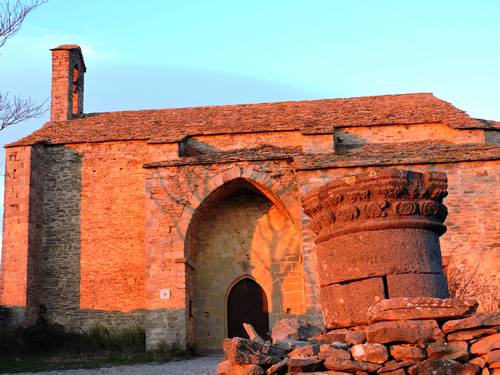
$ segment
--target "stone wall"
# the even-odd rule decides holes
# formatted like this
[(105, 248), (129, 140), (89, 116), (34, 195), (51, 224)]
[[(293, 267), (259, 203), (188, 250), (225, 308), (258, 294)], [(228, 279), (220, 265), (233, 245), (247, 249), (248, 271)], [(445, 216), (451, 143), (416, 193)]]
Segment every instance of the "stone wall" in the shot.
[[(37, 318), (42, 303), (48, 318), (72, 329), (88, 328), (101, 324), (121, 326), (142, 324), (145, 306), (144, 281), (144, 173), (142, 165), (150, 155), (157, 153), (160, 147), (153, 145), (147, 148), (145, 142), (62, 146), (41, 146), (9, 149), (7, 167), (13, 171), (6, 179), (6, 202), (11, 202), (12, 210), (6, 205), (6, 219), (3, 224), (10, 229), (5, 231), (1, 278), (6, 280), (1, 297), (1, 304), (30, 310), (28, 324)], [(20, 208), (25, 208), (23, 220)], [(26, 219), (26, 226), (18, 225)], [(19, 201), (24, 196), (25, 203)], [(24, 312), (19, 315), (24, 320)]]
[[(45, 229), (44, 261), (46, 298), (49, 318), (70, 327), (87, 328), (100, 324), (123, 327), (143, 324), (145, 304), (144, 283), (145, 256), (144, 251), (144, 176), (142, 165), (154, 147), (147, 148), (143, 142), (76, 145), (69, 147), (50, 147), (46, 149), (51, 161), (47, 163), (47, 182), (45, 190), (45, 216), (51, 220)], [(59, 289), (58, 284), (62, 287), (59, 294), (52, 295), (53, 291)], [(60, 274), (61, 269), (67, 270)]]
[(456, 143), (485, 143), (485, 131), (477, 129), (454, 129), (443, 123), (428, 123), (426, 124), (398, 125), (375, 126), (363, 127), (343, 127), (334, 129), (335, 141), (337, 145), (356, 144), (385, 144), (400, 143), (404, 141), (409, 141), (413, 142), (430, 140), (434, 141), (439, 140)]
[[(332, 134), (301, 134), (297, 131), (191, 137), (183, 142), (195, 141), (194, 154), (182, 156), (182, 147), (174, 143), (149, 143), (145, 141), (120, 141), (7, 148), (4, 237), (0, 282), (0, 304), (15, 307), (21, 321), (28, 305), (32, 319), (42, 303), (47, 307), (49, 316), (72, 327), (87, 327), (102, 323), (124, 326), (130, 316), (132, 324), (144, 322), (148, 331), (148, 343), (153, 347), (163, 340), (183, 345), (196, 335), (194, 321), (187, 316), (187, 307), (194, 298), (195, 273), (192, 266), (196, 260), (187, 254), (185, 244), (190, 223), (203, 201), (222, 185), (241, 178), (254, 185), (277, 210), (275, 216), (292, 223), (300, 244), (298, 254), (290, 255), (290, 259), (300, 259), (302, 280), (291, 283), (302, 290), (303, 306), (283, 305), (280, 314), (288, 308), (295, 315), (294, 309), (318, 324), (323, 323), (318, 298), (319, 283), (314, 235), (310, 227), (310, 219), (301, 211), (300, 200), (309, 190), (336, 178), (374, 169), (370, 166), (305, 170), (293, 158), (301, 152), (318, 155), (331, 153), (334, 147)], [(499, 180), (498, 161), (474, 161), (450, 163), (435, 163), (429, 159), (427, 164), (412, 165), (411, 169), (419, 171), (445, 171), (449, 179), (449, 194), (446, 201), (450, 208), (446, 223), (450, 229), (441, 237), (444, 260), (465, 261), (471, 270), (479, 261), (482, 272), (498, 284), (499, 278), (496, 267), (500, 262), (498, 253), (499, 231), (496, 215), (500, 199), (498, 191)], [(397, 127), (392, 131), (385, 127), (337, 129), (337, 136), (344, 142), (394, 142), (409, 131), (419, 139), (437, 138), (463, 142), (470, 138), (479, 143), (483, 130), (456, 130), (440, 124)], [(170, 299), (160, 298), (163, 290), (170, 290)], [(290, 296), (301, 294), (294, 290)]]
[(81, 180), (82, 161), (80, 154), (71, 149), (62, 146), (46, 148), (45, 161), (45, 177), (43, 187), (43, 211), (45, 218), (43, 222), (43, 245), (40, 249), (40, 275), (38, 295), (39, 303), (45, 306), (49, 320), (72, 328), (79, 325), (74, 319), (74, 312), (80, 310), (80, 258), (81, 246), (80, 242)]
[(28, 245), (27, 280), (26, 302), (27, 310), (26, 324), (33, 324), (38, 315), (41, 302), (41, 292), (40, 294), (42, 279), (42, 259), (43, 255), (41, 250), (43, 246), (44, 236), (44, 228), (46, 220), (44, 214), (44, 194), (40, 194), (44, 191), (46, 170), (45, 172), (46, 150), (42, 145), (32, 146), (31, 155), (30, 177), (29, 218)]
[(29, 211), (31, 164), (32, 147), (16, 147), (8, 150), (6, 157), (3, 229), (2, 257), (0, 273), (0, 304), (10, 309), (10, 318), (13, 324), (25, 322), (25, 318), (27, 291), (28, 252), (29, 236)]
[[(300, 224), (297, 219), (301, 216), (297, 196), (297, 190), (288, 160), (252, 163), (248, 162), (241, 162), (235, 165), (220, 163), (200, 166), (168, 164), (151, 167), (146, 186), (148, 197), (146, 211), (148, 215), (146, 229), (147, 277), (146, 284), (147, 298), (152, 309), (188, 309), (189, 301), (196, 301), (193, 290), (189, 283), (191, 279), (196, 284), (196, 259), (192, 259), (184, 246), (192, 247), (189, 243), (188, 229), (200, 206), (212, 193), (225, 184), (240, 179), (247, 181), (250, 186), (254, 185), (275, 207), (277, 217), (289, 217), (287, 226), (300, 231)], [(286, 309), (304, 311), (311, 316), (318, 313), (313, 307), (317, 302), (308, 290), (312, 289), (305, 279), (302, 292), (296, 291), (287, 296), (289, 306), (282, 305), (276, 314), (286, 312)], [(192, 318), (187, 321), (187, 332), (195, 333), (195, 322)], [(161, 289), (170, 289), (170, 299), (161, 300), (160, 295)], [(290, 284), (300, 288), (302, 270), (297, 269), (296, 282)], [(306, 297), (303, 304), (295, 302), (291, 303), (294, 298), (300, 299), (301, 293)], [(290, 251), (290, 259), (300, 259), (301, 254)], [(155, 337), (152, 342), (159, 342), (169, 333), (164, 330), (163, 336)], [(208, 235), (205, 230), (206, 237), (213, 238), (217, 243), (217, 233)], [(237, 238), (229, 240), (228, 246), (234, 246)], [(215, 225), (214, 218), (210, 216), (212, 220), (208, 223)], [(231, 228), (231, 224), (226, 224), (225, 229)], [(270, 283), (266, 279), (264, 287)], [(194, 340), (193, 335), (186, 340)], [(295, 241), (301, 241), (299, 235)], [(304, 268), (313, 266), (304, 264)], [(229, 283), (236, 280), (225, 280)], [(158, 333), (162, 329), (158, 325)], [(200, 235), (194, 230), (195, 236)], [(239, 276), (233, 273), (234, 278)]]
[(438, 374), (447, 375), (484, 375), (497, 374), (500, 367), (500, 314), (473, 314), (477, 305), (474, 300), (462, 300), (427, 298), (397, 298), (384, 300), (371, 308), (366, 323), (347, 329), (335, 329), (319, 333), (303, 322), (283, 320), (273, 328), (273, 342), (264, 342), (260, 337), (225, 339), (224, 344), (225, 359), (217, 368), (217, 375), (247, 374), (251, 375), (318, 374), (355, 374), (426, 375)]

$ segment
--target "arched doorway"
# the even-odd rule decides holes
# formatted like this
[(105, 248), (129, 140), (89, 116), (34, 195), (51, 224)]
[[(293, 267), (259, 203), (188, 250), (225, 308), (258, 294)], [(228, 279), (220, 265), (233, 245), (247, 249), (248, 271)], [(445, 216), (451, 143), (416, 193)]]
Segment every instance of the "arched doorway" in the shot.
[(249, 278), (243, 278), (232, 287), (227, 298), (227, 317), (228, 337), (248, 337), (243, 327), (243, 323), (247, 323), (251, 324), (259, 335), (264, 339), (268, 338), (269, 324), (268, 305), (267, 298), (264, 291), (257, 282)]
[[(267, 326), (257, 331), (265, 335), (275, 322), (289, 314), (298, 315), (303, 313), (303, 279), (300, 243), (300, 237), (292, 221), (281, 206), (279, 207), (253, 184), (242, 178), (238, 178), (224, 184), (206, 197), (193, 214), (186, 236), (186, 254), (192, 265), (187, 268), (187, 296), (189, 305), (188, 324), (188, 336), (191, 344), (200, 352), (211, 352), (220, 351), (222, 341), (228, 334), (228, 297), (237, 282), (248, 278), (265, 291)], [(243, 330), (238, 336), (247, 337)], [(238, 326), (243, 329), (241, 321)]]

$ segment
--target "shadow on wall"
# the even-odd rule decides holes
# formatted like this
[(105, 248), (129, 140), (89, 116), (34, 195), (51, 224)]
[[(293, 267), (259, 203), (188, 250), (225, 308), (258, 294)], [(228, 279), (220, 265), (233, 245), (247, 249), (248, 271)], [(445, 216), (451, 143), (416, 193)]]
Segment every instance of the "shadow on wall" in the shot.
[[(36, 255), (30, 256), (38, 265), (38, 269), (32, 267), (36, 272), (29, 277), (30, 285), (28, 293), (37, 296), (41, 314), (46, 312), (47, 318), (51, 321), (67, 326), (75, 325), (73, 316), (80, 308), (80, 278), (81, 245), (80, 236), (82, 179), (82, 159), (80, 154), (74, 150), (63, 146), (45, 147), (43, 198), (43, 213), (33, 213), (39, 217), (43, 217), (43, 241), (39, 247), (40, 251), (37, 259)], [(30, 253), (35, 253), (37, 249), (36, 245), (30, 248)], [(30, 306), (31, 311), (39, 306)]]
[[(120, 328), (140, 325), (144, 324), (144, 310), (135, 310), (130, 312), (108, 311), (93, 309), (81, 309), (81, 233), (82, 155), (73, 149), (63, 146), (47, 146), (33, 146), (30, 174), (30, 193), (28, 245), (28, 268), (26, 297), (26, 306), (4, 306), (0, 318), (4, 326), (17, 324), (23, 321), (28, 325), (34, 324), (38, 317), (42, 317), (53, 323), (62, 325), (71, 331), (86, 330), (98, 325)], [(27, 314), (23, 320), (25, 308)]]
[[(295, 316), (303, 313), (303, 282), (301, 268), (300, 237), (290, 219), (277, 207), (253, 184), (242, 178), (237, 178), (221, 186), (205, 199), (193, 215), (186, 235), (186, 253), (193, 265), (190, 277), (191, 283), (188, 287), (188, 295), (191, 312), (188, 323), (188, 339), (200, 351), (209, 351), (220, 350), (221, 342), (227, 334), (227, 321), (232, 318), (227, 316), (226, 299), (231, 288), (237, 281), (247, 277), (254, 280), (264, 289), (269, 305), (269, 322), (271, 326), (278, 320), (288, 314)], [(284, 301), (290, 302), (295, 299), (288, 309), (284, 305)], [(283, 281), (286, 281), (288, 290), (283, 290)], [(249, 304), (253, 301), (241, 301)]]
[[(120, 329), (148, 325), (152, 318), (155, 326), (145, 328), (148, 333), (148, 342), (160, 344), (164, 337), (160, 335), (155, 336), (159, 325), (163, 331), (167, 330), (170, 343), (185, 345), (185, 330), (186, 322), (185, 309), (174, 308), (147, 311), (139, 304), (127, 310), (121, 307), (128, 295), (114, 289), (116, 284), (131, 288), (127, 272), (117, 274), (116, 269), (124, 266), (122, 249), (113, 236), (119, 236), (126, 244), (129, 238), (124, 236), (121, 222), (109, 229), (109, 217), (103, 216), (110, 205), (112, 209), (119, 207), (118, 213), (129, 210), (127, 204), (112, 206), (112, 199), (123, 197), (122, 190), (116, 188), (115, 182), (121, 175), (121, 166), (105, 164), (100, 160), (87, 159), (84, 166), (82, 153), (78, 149), (64, 146), (38, 145), (33, 147), (33, 157), (31, 161), (28, 250), (28, 269), (26, 293), (26, 304), (22, 306), (4, 306), (0, 314), (1, 326), (11, 326), (19, 324), (32, 325), (41, 316), (51, 323), (61, 324), (69, 331), (86, 331), (98, 326)], [(102, 282), (102, 278), (114, 280), (114, 284)], [(110, 267), (109, 259), (117, 261)], [(92, 209), (100, 204), (95, 214)], [(100, 237), (94, 237), (100, 228)], [(105, 238), (106, 244), (98, 242)], [(93, 180), (96, 175), (102, 180)]]

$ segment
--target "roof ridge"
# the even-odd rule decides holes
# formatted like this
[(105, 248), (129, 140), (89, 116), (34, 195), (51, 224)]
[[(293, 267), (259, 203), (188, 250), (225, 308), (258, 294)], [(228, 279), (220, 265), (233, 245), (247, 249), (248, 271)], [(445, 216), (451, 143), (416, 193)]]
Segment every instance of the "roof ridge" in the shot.
[(81, 116), (70, 120), (58, 121), (64, 123), (70, 121), (96, 116), (110, 114), (132, 113), (143, 112), (164, 111), (185, 110), (196, 109), (200, 110), (205, 109), (229, 108), (242, 107), (267, 106), (285, 104), (297, 104), (301, 103), (306, 104), (314, 102), (323, 102), (365, 99), (374, 99), (392, 97), (425, 96), (433, 97), (444, 102), (444, 100), (438, 98), (431, 92), (415, 92), (413, 93), (385, 94), (381, 95), (372, 95), (348, 97), (328, 98), (301, 100), (276, 101), (249, 103), (226, 104), (208, 105), (201, 105), (181, 107), (169, 107), (157, 108), (137, 109), (86, 113)]

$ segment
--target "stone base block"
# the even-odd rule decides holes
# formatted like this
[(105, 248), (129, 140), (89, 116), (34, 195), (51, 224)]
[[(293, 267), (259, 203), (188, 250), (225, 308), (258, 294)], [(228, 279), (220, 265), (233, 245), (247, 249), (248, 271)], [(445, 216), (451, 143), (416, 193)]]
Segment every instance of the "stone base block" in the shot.
[(396, 274), (396, 275), (387, 275), (388, 295), (389, 298), (406, 297), (425, 297), (448, 298), (449, 294), (447, 281), (443, 274)]
[(384, 285), (382, 277), (377, 277), (353, 282), (346, 284), (335, 284), (326, 286), (322, 286), (320, 290), (326, 328), (351, 327), (349, 326), (368, 324), (368, 308), (384, 299)]

